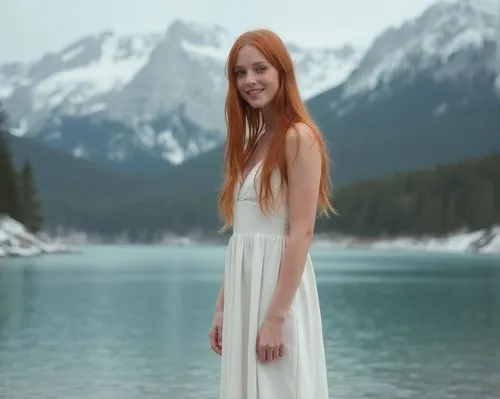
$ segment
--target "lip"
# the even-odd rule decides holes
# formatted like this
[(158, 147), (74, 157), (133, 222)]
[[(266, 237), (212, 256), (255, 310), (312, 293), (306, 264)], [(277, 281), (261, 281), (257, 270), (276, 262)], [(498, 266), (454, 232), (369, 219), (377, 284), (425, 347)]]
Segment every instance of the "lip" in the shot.
[(252, 96), (256, 95), (262, 92), (265, 89), (252, 89), (247, 91), (246, 90), (247, 95)]

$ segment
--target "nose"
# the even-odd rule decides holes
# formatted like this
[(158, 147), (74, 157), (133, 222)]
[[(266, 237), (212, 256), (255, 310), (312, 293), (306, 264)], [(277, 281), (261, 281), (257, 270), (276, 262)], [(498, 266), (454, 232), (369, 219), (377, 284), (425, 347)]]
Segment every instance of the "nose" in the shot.
[(252, 72), (247, 72), (246, 77), (246, 85), (251, 86), (255, 85), (256, 81), (256, 78), (254, 73)]

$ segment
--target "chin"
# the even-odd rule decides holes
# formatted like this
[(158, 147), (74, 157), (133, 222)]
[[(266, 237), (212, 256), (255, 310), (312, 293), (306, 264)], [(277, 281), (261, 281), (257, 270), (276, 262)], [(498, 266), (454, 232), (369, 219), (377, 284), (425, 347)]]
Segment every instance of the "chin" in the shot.
[(257, 109), (263, 109), (269, 103), (266, 101), (247, 101), (247, 102), (252, 108)]
[(262, 109), (263, 107), (262, 105), (258, 104), (247, 103), (249, 104), (251, 108), (258, 110)]

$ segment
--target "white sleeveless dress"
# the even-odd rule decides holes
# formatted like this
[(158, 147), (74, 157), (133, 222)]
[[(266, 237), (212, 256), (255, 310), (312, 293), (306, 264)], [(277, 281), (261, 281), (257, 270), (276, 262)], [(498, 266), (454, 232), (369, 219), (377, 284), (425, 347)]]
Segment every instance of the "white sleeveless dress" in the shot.
[[(235, 190), (233, 233), (229, 240), (226, 256), (224, 283), (224, 307), (221, 367), (220, 399), (328, 399), (328, 391), (321, 318), (315, 276), (311, 260), (308, 254), (303, 276), (284, 326), (284, 357), (269, 363), (261, 363), (256, 356), (256, 340), (259, 328), (263, 322), (277, 282), (280, 265), (287, 241), (288, 224), (286, 200), (282, 200), (279, 207), (271, 214), (267, 215), (262, 212), (257, 201), (256, 190), (259, 186), (259, 173), (262, 162), (259, 162), (249, 173), (246, 179)], [(279, 189), (280, 177), (277, 169), (272, 178), (272, 185), (275, 190)]]

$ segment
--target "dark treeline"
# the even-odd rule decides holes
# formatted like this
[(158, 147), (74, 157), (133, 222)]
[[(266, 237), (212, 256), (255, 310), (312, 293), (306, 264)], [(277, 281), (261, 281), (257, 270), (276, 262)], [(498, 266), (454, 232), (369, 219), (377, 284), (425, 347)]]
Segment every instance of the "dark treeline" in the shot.
[[(489, 156), (440, 167), (434, 169), (397, 174), (388, 177), (355, 183), (335, 190), (334, 203), (340, 215), (318, 219), (317, 232), (366, 236), (391, 236), (409, 234), (418, 236), (427, 234), (440, 235), (462, 228), (477, 229), (487, 228), (500, 223), (500, 153)], [(204, 190), (200, 192), (194, 186), (192, 191), (186, 190), (159, 199), (128, 202), (126, 197), (118, 203), (108, 204), (86, 200), (79, 203), (66, 204), (54, 202), (50, 204), (60, 223), (84, 230), (111, 237), (124, 233), (130, 240), (147, 241), (158, 239), (165, 232), (184, 234), (198, 231), (205, 235), (216, 236), (221, 223), (217, 213), (217, 190)]]
[(7, 215), (24, 224), (27, 229), (34, 233), (38, 232), (42, 227), (43, 220), (40, 213), (40, 206), (34, 181), (31, 163), (27, 159), (23, 164), (21, 170), (17, 171), (13, 165), (10, 147), (10, 138), (7, 115), (0, 105), (0, 215)]
[(360, 182), (338, 190), (335, 201), (340, 213), (338, 217), (322, 220), (318, 224), (320, 231), (336, 230), (343, 233), (365, 236), (396, 235), (410, 234), (415, 235), (423, 235), (427, 234), (442, 235), (461, 228), (476, 229), (488, 228), (495, 224), (500, 224), (500, 153), (476, 159), (472, 159), (449, 165), (442, 166), (429, 170), (397, 174), (385, 178)]

